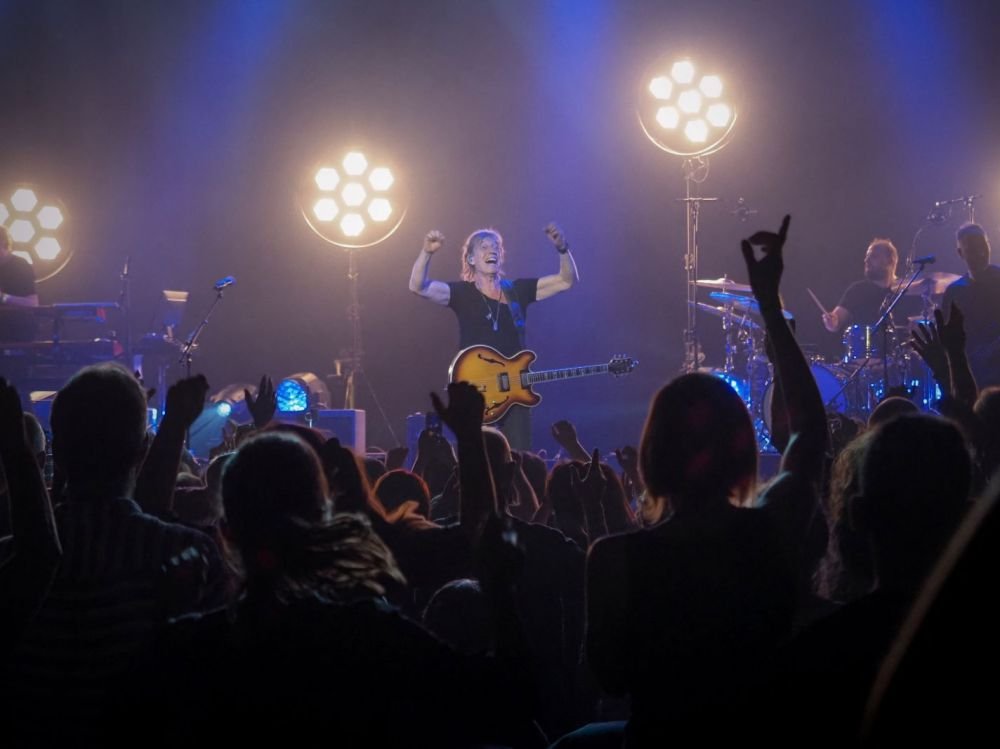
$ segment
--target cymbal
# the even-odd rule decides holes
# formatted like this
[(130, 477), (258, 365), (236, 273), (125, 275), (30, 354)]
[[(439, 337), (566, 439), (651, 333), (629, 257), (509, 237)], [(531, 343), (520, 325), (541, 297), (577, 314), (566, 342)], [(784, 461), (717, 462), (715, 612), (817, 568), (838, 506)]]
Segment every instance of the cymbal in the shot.
[(722, 318), (728, 317), (734, 319), (740, 324), (751, 329), (756, 330), (760, 329), (760, 325), (751, 319), (743, 318), (733, 314), (732, 311), (724, 307), (718, 307), (708, 304), (700, 302), (689, 302), (697, 307), (702, 312)]
[(699, 279), (695, 281), (695, 285), (705, 288), (709, 288), (732, 292), (751, 293), (751, 287), (747, 284), (738, 283), (724, 276), (718, 279)]
[(962, 277), (952, 273), (939, 272), (923, 273), (909, 288), (906, 293), (908, 295), (938, 295), (943, 294), (946, 288), (953, 283)]
[[(761, 315), (759, 306), (755, 299), (725, 292), (710, 292), (709, 297), (732, 306), (736, 310), (744, 314), (749, 313), (757, 315)], [(788, 321), (795, 318), (788, 310), (782, 310), (783, 315)]]

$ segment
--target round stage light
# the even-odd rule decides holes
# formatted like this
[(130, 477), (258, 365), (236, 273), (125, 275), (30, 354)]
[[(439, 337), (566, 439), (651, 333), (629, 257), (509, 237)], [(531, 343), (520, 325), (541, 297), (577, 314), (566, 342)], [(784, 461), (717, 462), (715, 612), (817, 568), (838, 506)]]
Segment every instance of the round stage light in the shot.
[(330, 401), (329, 391), (325, 383), (316, 374), (309, 372), (301, 372), (289, 376), (281, 380), (275, 388), (278, 412), (287, 413), (303, 413), (312, 407), (319, 408), (328, 408)]
[(685, 157), (707, 156), (724, 147), (730, 138), (737, 119), (736, 104), (721, 77), (714, 72), (703, 74), (691, 59), (663, 60), (649, 71), (639, 92), (637, 111), (641, 127), (648, 138), (666, 152)]
[(369, 247), (384, 241), (397, 230), (406, 214), (407, 200), (406, 190), (397, 168), (374, 153), (357, 147), (333, 154), (308, 172), (308, 179), (302, 181), (299, 196), (299, 205), (302, 216), (313, 231), (327, 242), (348, 249), (359, 249)]
[(12, 253), (33, 265), (37, 283), (45, 281), (58, 273), (69, 261), (72, 255), (72, 245), (66, 238), (67, 214), (61, 202), (55, 199), (44, 190), (35, 185), (21, 183), (6, 188), (0, 187), (0, 196), (7, 196), (0, 200), (0, 225), (7, 228), (12, 244)]

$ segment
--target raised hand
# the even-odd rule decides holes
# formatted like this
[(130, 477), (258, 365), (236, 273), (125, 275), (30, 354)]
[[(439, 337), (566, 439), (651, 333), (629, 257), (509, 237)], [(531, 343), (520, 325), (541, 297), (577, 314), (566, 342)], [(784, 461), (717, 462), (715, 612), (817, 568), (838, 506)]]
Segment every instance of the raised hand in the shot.
[(430, 396), (435, 409), (443, 421), (458, 438), (481, 435), (482, 424), (485, 408), (485, 401), (481, 393), (473, 386), (466, 382), (448, 384), (448, 402), (446, 406), (438, 395), (432, 391)]
[(934, 312), (941, 343), (949, 353), (965, 352), (966, 334), (964, 326), (964, 315), (958, 306), (952, 301), (948, 322), (945, 322), (942, 310), (938, 309)]
[(568, 250), (568, 244), (562, 231), (555, 223), (550, 223), (543, 228), (545, 233), (556, 249), (560, 252), (564, 252)]
[(595, 448), (592, 453), (586, 472), (582, 478), (578, 478), (576, 471), (570, 473), (570, 484), (575, 494), (579, 496), (585, 508), (590, 507), (600, 506), (607, 482), (601, 469), (599, 449)]
[(189, 378), (181, 379), (168, 389), (166, 401), (166, 415), (182, 424), (185, 429), (189, 428), (203, 411), (205, 400), (209, 387), (207, 380), (203, 375), (199, 374)]
[(423, 243), (423, 250), (429, 254), (432, 254), (439, 250), (443, 245), (445, 238), (442, 232), (438, 230), (430, 230), (425, 236)]
[(559, 420), (552, 424), (551, 431), (553, 437), (558, 444), (569, 451), (578, 444), (578, 435), (574, 425), (567, 420)]
[(254, 424), (258, 429), (262, 428), (272, 420), (277, 407), (277, 401), (273, 383), (269, 375), (263, 375), (258, 386), (258, 394), (255, 399), (249, 389), (244, 389), (245, 402), (253, 418)]
[(918, 328), (911, 332), (911, 346), (926, 363), (941, 384), (941, 376), (946, 375), (949, 367), (947, 353), (940, 336), (938, 323), (919, 323)]
[[(751, 288), (762, 310), (769, 307), (780, 307), (779, 289), (783, 268), (783, 250), (791, 217), (786, 214), (778, 232), (759, 231), (741, 242), (741, 248), (747, 267)], [(760, 247), (763, 254), (759, 260), (755, 258), (753, 247)]]

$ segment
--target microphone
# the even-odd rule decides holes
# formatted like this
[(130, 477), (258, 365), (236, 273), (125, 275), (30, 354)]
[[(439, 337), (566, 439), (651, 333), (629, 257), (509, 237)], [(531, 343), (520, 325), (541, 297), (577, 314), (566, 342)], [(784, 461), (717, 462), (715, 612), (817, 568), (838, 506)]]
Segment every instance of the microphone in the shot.
[(237, 279), (233, 276), (227, 276), (215, 282), (214, 287), (213, 285), (214, 290), (219, 291), (235, 284)]
[(934, 264), (936, 261), (936, 256), (932, 255), (928, 255), (922, 257), (916, 258), (912, 261), (914, 265), (921, 265)]

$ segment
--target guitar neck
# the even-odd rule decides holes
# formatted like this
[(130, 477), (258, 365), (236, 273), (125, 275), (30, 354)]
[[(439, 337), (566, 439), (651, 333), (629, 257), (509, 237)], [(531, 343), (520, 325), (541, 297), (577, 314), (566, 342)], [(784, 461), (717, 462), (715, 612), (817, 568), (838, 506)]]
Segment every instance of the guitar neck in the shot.
[(538, 383), (577, 378), (609, 373), (609, 364), (600, 364), (523, 373), (521, 378), (524, 386), (530, 386)]

